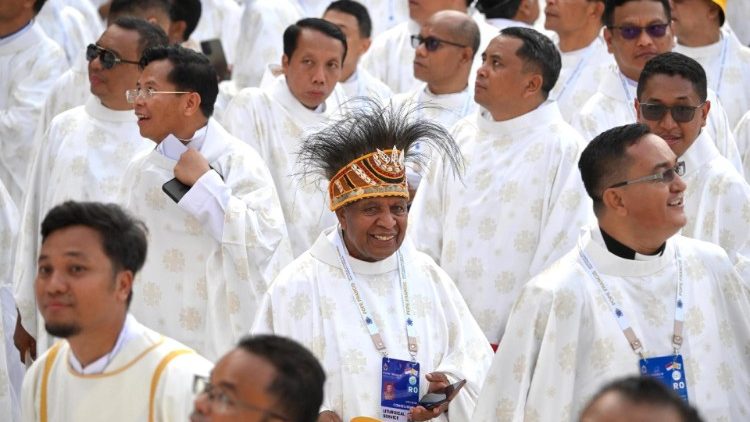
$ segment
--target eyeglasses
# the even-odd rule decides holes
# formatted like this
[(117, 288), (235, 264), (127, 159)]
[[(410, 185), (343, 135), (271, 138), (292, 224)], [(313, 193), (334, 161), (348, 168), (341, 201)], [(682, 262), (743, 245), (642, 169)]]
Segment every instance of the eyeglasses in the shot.
[(651, 182), (649, 181), (669, 183), (674, 180), (675, 175), (683, 176), (686, 170), (685, 161), (678, 161), (676, 166), (655, 174), (627, 181), (616, 183), (607, 188), (615, 188), (643, 182)]
[(120, 58), (113, 52), (93, 44), (88, 44), (86, 51), (86, 55), (87, 61), (91, 62), (98, 57), (104, 69), (110, 69), (116, 65), (121, 63), (134, 64), (138, 66), (139, 62), (126, 60)]
[(618, 29), (623, 39), (630, 40), (636, 39), (645, 30), (650, 37), (659, 38), (664, 37), (667, 31), (668, 23), (661, 23), (659, 24), (653, 24), (642, 27), (633, 25), (613, 26), (609, 26), (608, 29), (613, 30)]
[(419, 35), (411, 35), (411, 43), (412, 47), (417, 49), (423, 42), (427, 51), (432, 52), (436, 51), (440, 46), (442, 44), (463, 48), (467, 47), (467, 46), (433, 37), (434, 36), (423, 37)]
[(238, 408), (253, 412), (263, 413), (263, 420), (267, 419), (284, 421), (288, 421), (288, 418), (277, 413), (246, 403), (236, 400), (228, 396), (221, 388), (210, 383), (207, 378), (199, 376), (195, 376), (193, 384), (193, 392), (198, 395), (205, 394), (210, 402), (212, 412), (219, 414), (226, 414), (232, 409)]
[(640, 106), (641, 115), (646, 119), (652, 121), (660, 121), (666, 114), (669, 111), (673, 120), (678, 123), (686, 123), (692, 121), (695, 115), (697, 109), (701, 108), (705, 103), (705, 102), (696, 106), (678, 105), (670, 107), (661, 104), (641, 103)]
[(126, 91), (126, 99), (128, 103), (132, 104), (136, 102), (138, 98), (142, 98), (146, 100), (151, 99), (154, 95), (159, 94), (186, 94), (192, 92), (186, 91), (157, 91), (150, 88), (145, 89), (141, 88), (131, 89)]

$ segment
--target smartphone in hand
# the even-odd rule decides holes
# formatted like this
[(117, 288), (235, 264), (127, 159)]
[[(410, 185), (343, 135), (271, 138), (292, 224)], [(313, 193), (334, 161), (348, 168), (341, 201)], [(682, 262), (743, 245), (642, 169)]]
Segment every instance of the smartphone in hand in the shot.
[(436, 392), (426, 394), (420, 399), (418, 404), (428, 410), (431, 410), (443, 404), (451, 401), (458, 393), (461, 389), (466, 384), (466, 380), (464, 379), (448, 386), (441, 390)]

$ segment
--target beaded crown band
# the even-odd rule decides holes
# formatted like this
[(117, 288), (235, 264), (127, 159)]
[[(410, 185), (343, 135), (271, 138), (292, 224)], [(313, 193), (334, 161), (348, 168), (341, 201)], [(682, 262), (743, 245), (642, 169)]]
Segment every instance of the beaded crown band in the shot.
[(361, 199), (373, 197), (403, 197), (408, 199), (409, 195), (404, 162), (404, 152), (398, 150), (394, 145), (393, 149), (383, 151), (379, 149), (374, 152), (355, 159), (340, 170), (330, 181), (328, 189), (330, 200), (330, 210), (335, 211), (343, 206)]

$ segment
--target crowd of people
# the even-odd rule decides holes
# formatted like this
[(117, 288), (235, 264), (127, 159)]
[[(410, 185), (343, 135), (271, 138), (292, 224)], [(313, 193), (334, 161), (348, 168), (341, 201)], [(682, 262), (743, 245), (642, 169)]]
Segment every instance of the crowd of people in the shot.
[(750, 65), (749, 3), (736, 0), (157, 0), (1, 0), (0, 21), (0, 421), (366, 421), (744, 421), (750, 416)]

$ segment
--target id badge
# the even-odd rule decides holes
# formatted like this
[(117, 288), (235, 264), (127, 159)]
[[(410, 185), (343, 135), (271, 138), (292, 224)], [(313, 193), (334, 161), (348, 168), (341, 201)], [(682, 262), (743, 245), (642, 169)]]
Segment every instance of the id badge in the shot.
[(671, 355), (641, 359), (639, 362), (641, 374), (645, 376), (650, 376), (661, 381), (676, 393), (686, 402), (688, 402), (688, 395), (686, 374), (682, 354)]
[(409, 410), (418, 404), (419, 394), (420, 367), (418, 362), (407, 361), (385, 357), (382, 360), (381, 387), (381, 417), (383, 421), (393, 421), (406, 422)]

